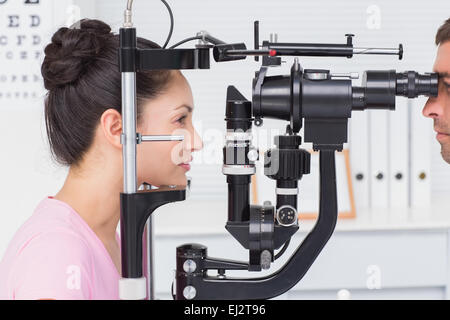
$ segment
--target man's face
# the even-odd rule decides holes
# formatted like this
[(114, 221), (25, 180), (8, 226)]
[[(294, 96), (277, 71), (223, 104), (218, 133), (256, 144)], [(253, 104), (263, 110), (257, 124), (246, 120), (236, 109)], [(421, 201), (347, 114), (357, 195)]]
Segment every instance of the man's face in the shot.
[(441, 145), (441, 153), (444, 160), (450, 164), (450, 41), (445, 42), (440, 44), (438, 48), (436, 59), (433, 69), (433, 71), (439, 73), (439, 83), (438, 96), (429, 98), (422, 111), (424, 116), (434, 119), (434, 129), (437, 133), (436, 138)]

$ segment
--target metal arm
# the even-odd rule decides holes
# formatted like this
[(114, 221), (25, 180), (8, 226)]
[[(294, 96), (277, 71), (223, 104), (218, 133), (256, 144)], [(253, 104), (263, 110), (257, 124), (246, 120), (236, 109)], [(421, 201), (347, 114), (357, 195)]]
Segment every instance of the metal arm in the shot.
[[(204, 269), (200, 267), (206, 256), (206, 247), (200, 247), (195, 250), (191, 247), (189, 251), (184, 254), (178, 252), (177, 257), (176, 293), (176, 299), (268, 299), (282, 294), (290, 289), (301, 280), (321, 251), (331, 236), (335, 228), (338, 213), (337, 204), (334, 148), (320, 150), (320, 206), (318, 219), (314, 228), (307, 236), (287, 263), (277, 272), (266, 277), (247, 279), (240, 279), (212, 277), (205, 276)], [(188, 259), (194, 261), (199, 268), (190, 273), (178, 267), (183, 265)]]

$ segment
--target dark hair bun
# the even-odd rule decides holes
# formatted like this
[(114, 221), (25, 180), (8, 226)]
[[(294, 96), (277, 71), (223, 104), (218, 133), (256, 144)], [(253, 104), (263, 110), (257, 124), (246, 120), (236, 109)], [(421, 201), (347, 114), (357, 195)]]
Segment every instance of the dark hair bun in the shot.
[(51, 90), (77, 81), (90, 64), (97, 59), (102, 49), (107, 42), (105, 38), (112, 35), (110, 26), (100, 20), (82, 19), (69, 28), (65, 27), (60, 28), (52, 37), (51, 42), (45, 48), (45, 57), (41, 67), (41, 71), (44, 81), (44, 85), (47, 90)]

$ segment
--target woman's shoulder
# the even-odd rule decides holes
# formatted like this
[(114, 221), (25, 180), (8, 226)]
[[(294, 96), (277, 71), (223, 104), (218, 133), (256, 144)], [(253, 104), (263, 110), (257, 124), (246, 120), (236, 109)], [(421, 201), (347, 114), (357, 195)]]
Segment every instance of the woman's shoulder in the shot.
[(17, 249), (18, 253), (31, 244), (43, 243), (57, 245), (71, 244), (73, 247), (81, 247), (86, 250), (89, 247), (80, 226), (78, 225), (71, 208), (62, 202), (47, 197), (41, 201), (35, 209), (31, 217), (28, 218), (17, 231), (12, 242), (21, 243), (21, 248)]
[(66, 281), (68, 276), (73, 273), (83, 275), (83, 280), (87, 281), (83, 286), (90, 287), (89, 282), (91, 275), (93, 260), (89, 244), (83, 234), (79, 232), (70, 217), (70, 212), (63, 206), (51, 204), (44, 199), (37, 207), (33, 214), (16, 232), (9, 244), (0, 266), (0, 279), (9, 284), (8, 296), (20, 287), (24, 289), (34, 284), (49, 286), (56, 281)]
[(13, 264), (19, 263), (23, 264), (28, 259), (33, 259), (39, 256), (44, 256), (50, 259), (54, 258), (60, 261), (65, 257), (74, 260), (90, 260), (90, 246), (87, 239), (80, 228), (73, 219), (70, 209), (54, 201), (50, 201), (49, 197), (41, 201), (32, 214), (20, 227), (15, 233), (9, 243), (0, 266), (0, 275), (6, 264), (11, 268)]

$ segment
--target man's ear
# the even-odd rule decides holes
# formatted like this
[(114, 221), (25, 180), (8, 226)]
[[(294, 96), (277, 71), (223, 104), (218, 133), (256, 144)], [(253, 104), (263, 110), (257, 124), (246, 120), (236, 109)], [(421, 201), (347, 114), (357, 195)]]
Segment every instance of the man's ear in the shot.
[(103, 112), (100, 121), (100, 126), (105, 137), (110, 144), (118, 148), (122, 148), (120, 137), (122, 132), (122, 116), (117, 110), (110, 108)]

